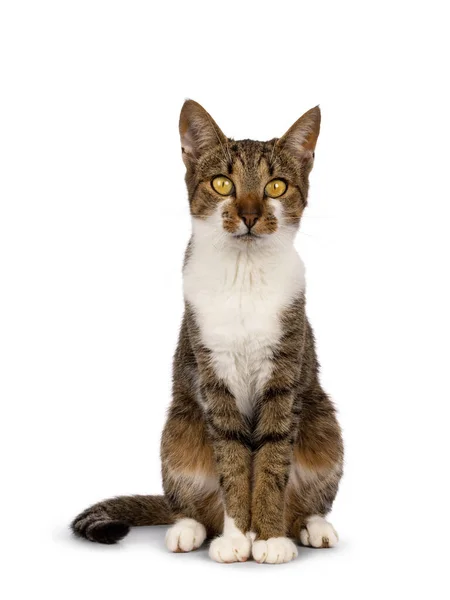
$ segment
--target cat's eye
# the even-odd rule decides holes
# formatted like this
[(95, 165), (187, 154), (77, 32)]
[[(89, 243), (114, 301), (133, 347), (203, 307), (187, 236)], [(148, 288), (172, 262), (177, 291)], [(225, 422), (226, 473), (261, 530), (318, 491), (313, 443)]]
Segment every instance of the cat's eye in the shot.
[(211, 184), (214, 190), (219, 194), (223, 196), (229, 196), (233, 192), (234, 186), (232, 181), (228, 178), (224, 176), (217, 176), (212, 180)]
[(265, 188), (265, 194), (272, 198), (277, 198), (284, 194), (287, 188), (286, 184), (283, 180), (279, 179), (274, 179), (267, 184)]

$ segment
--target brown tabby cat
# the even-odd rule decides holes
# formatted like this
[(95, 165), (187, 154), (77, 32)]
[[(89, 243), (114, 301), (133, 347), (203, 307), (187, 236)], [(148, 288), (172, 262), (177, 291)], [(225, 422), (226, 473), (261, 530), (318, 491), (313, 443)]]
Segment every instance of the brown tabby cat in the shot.
[(293, 243), (308, 196), (308, 180), (320, 127), (320, 109), (316, 107), (305, 113), (282, 138), (264, 142), (227, 139), (209, 114), (197, 103), (188, 99), (182, 108), (179, 126), (192, 221), (192, 236), (185, 256), (184, 275), (185, 312), (174, 360), (172, 403), (162, 437), (161, 453), (164, 496), (119, 497), (101, 502), (84, 511), (71, 523), (74, 534), (100, 543), (114, 543), (126, 535), (130, 526), (172, 524), (165, 537), (168, 550), (185, 553), (199, 547), (207, 537), (213, 537), (209, 553), (214, 560), (226, 563), (247, 560), (251, 555), (257, 562), (284, 563), (298, 556), (295, 540), (312, 547), (332, 547), (339, 538), (324, 516), (330, 511), (342, 473), (343, 445), (334, 407), (319, 383), (313, 333), (305, 314), (304, 269)]

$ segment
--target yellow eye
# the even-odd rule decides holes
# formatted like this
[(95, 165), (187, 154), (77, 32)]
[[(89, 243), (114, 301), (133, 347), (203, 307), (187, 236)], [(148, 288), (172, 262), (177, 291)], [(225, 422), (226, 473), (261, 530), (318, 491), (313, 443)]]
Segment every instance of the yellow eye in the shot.
[(227, 196), (231, 194), (233, 190), (234, 186), (232, 181), (228, 178), (224, 176), (216, 176), (212, 181), (212, 186), (215, 191), (219, 194), (223, 196)]
[(271, 181), (266, 185), (265, 190), (266, 195), (272, 198), (277, 198), (284, 194), (287, 188), (286, 183), (282, 180), (276, 179)]

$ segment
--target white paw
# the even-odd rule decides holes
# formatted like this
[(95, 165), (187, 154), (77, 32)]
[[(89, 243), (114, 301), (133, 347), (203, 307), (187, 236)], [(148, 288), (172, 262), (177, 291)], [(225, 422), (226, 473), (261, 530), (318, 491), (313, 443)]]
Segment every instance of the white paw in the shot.
[(209, 551), (210, 557), (214, 560), (221, 563), (244, 562), (249, 558), (251, 550), (251, 540), (243, 534), (229, 536), (223, 535), (214, 539), (211, 543)]
[(167, 548), (173, 552), (188, 552), (197, 549), (204, 541), (206, 537), (206, 531), (204, 526), (200, 523), (193, 519), (186, 518), (180, 520), (173, 525), (167, 532), (165, 540)]
[(253, 543), (252, 551), (253, 559), (259, 563), (267, 563), (276, 564), (288, 562), (297, 557), (298, 553), (297, 548), (293, 541), (285, 537), (279, 537), (266, 540), (259, 540)]
[(317, 515), (308, 518), (306, 524), (306, 528), (302, 529), (300, 533), (300, 540), (303, 545), (318, 548), (329, 548), (336, 546), (338, 542), (338, 537), (337, 533), (331, 524), (322, 517)]

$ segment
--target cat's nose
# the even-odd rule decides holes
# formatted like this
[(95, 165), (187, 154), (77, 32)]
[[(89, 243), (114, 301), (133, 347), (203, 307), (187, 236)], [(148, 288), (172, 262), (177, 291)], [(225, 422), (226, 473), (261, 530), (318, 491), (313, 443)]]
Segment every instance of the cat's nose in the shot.
[(241, 213), (241, 218), (244, 223), (248, 229), (250, 231), (254, 225), (255, 225), (259, 218), (258, 213), (254, 212), (247, 212), (242, 214)]

